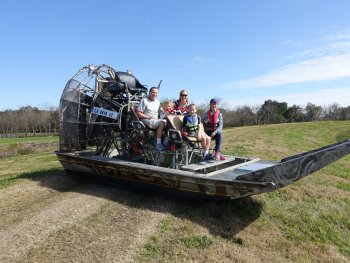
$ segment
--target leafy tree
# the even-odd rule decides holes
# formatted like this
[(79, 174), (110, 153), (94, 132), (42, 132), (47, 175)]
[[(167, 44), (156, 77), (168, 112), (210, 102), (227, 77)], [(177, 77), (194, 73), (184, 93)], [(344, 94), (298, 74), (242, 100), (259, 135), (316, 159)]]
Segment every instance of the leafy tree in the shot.
[(260, 108), (258, 112), (258, 120), (259, 124), (266, 124), (281, 123), (286, 122), (286, 119), (284, 115), (287, 110), (287, 103), (285, 102), (280, 102), (269, 100), (268, 100), (264, 102), (264, 103)]
[(322, 111), (322, 107), (320, 106), (318, 106), (309, 102), (306, 107), (305, 110), (306, 111), (305, 116), (305, 120), (308, 121), (312, 121), (319, 120), (321, 116)]
[(292, 105), (294, 106), (288, 108), (284, 115), (288, 122), (300, 122), (304, 121), (305, 118), (304, 113), (302, 107), (296, 105)]

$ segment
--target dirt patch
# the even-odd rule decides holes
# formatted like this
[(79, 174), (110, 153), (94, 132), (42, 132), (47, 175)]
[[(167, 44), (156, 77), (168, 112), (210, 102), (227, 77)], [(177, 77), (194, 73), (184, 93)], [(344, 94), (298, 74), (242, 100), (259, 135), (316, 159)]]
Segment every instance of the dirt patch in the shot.
[[(129, 189), (102, 184), (94, 183), (67, 175), (62, 171), (53, 170), (51, 172), (39, 174), (30, 179), (19, 179), (12, 185), (0, 189), (0, 262), (214, 262), (332, 262), (332, 258), (339, 262), (347, 262), (348, 258), (340, 253), (337, 247), (309, 242), (297, 242), (284, 236), (280, 228), (270, 213), (275, 211), (273, 202), (269, 203), (265, 195), (226, 202), (212, 202), (187, 198), (183, 200), (168, 198), (164, 195), (152, 196), (149, 190), (146, 194)], [(280, 189), (281, 196), (286, 190), (291, 200), (302, 200), (298, 196), (305, 196), (303, 185)], [(189, 246), (186, 241), (202, 237), (214, 243), (204, 248)], [(341, 197), (340, 190), (333, 189), (337, 197)], [(317, 194), (316, 189), (311, 188), (312, 193)], [(142, 253), (147, 250), (148, 256)], [(284, 202), (282, 198), (279, 203)]]
[[(37, 181), (23, 180), (16, 184), (1, 190), (0, 195), (1, 200), (0, 211), (1, 218), (0, 229), (0, 262), (28, 261), (39, 262), (77, 261), (82, 262), (102, 261), (107, 262), (132, 262), (137, 248), (147, 241), (147, 237), (155, 230), (159, 222), (166, 214), (160, 212), (143, 208), (138, 205), (131, 207), (123, 202), (118, 202), (118, 198), (125, 201), (125, 191), (108, 186), (93, 184), (72, 178), (63, 173), (44, 178)], [(143, 198), (141, 196), (133, 201), (139, 204)]]

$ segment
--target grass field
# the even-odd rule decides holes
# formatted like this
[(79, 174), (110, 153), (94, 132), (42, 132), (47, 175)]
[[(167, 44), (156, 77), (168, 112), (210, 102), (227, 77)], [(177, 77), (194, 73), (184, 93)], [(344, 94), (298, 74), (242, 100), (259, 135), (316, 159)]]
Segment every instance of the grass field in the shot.
[[(120, 187), (94, 183), (65, 174), (53, 153), (58, 141), (57, 137), (38, 142), (33, 139), (28, 140), (7, 142), (0, 140), (0, 151), (9, 151), (13, 148), (20, 148), (24, 145), (41, 145), (40, 149), (4, 154), (0, 161), (0, 262), (350, 262), (350, 155), (323, 169), (287, 187), (270, 193), (224, 202), (177, 199), (155, 193), (146, 193)], [(275, 160), (350, 138), (350, 121), (298, 123), (232, 128), (224, 130), (223, 153)]]
[(0, 145), (8, 144), (27, 143), (31, 143), (50, 142), (58, 142), (58, 137), (56, 136), (36, 136), (38, 137), (33, 137), (15, 138), (0, 138)]
[[(37, 137), (15, 138), (0, 138), (0, 158), (20, 156), (23, 155), (42, 153), (46, 156), (48, 152), (51, 152), (58, 147), (58, 136), (47, 136), (45, 137)], [(18, 161), (21, 162), (21, 160)]]

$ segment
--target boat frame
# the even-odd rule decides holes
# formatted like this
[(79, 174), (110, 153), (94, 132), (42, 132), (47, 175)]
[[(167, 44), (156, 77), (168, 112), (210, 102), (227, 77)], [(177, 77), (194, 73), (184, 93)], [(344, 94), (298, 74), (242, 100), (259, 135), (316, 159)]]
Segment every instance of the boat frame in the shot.
[(201, 145), (192, 138), (186, 138), (181, 135), (182, 120), (181, 116), (170, 116), (167, 121), (168, 125), (164, 136), (168, 137), (169, 141), (173, 147), (163, 151), (157, 151), (154, 147), (155, 131), (146, 127), (136, 116), (135, 110), (141, 99), (147, 96), (148, 88), (140, 83), (130, 72), (121, 72), (103, 64), (98, 66), (90, 65), (83, 68), (68, 81), (62, 95), (60, 103), (60, 149), (55, 152), (59, 160), (67, 172), (83, 174), (87, 176), (97, 176), (111, 178), (122, 182), (142, 184), (156, 187), (160, 189), (169, 189), (184, 193), (194, 193), (214, 197), (221, 197), (233, 199), (273, 191), (290, 184), (326, 166), (350, 153), (350, 139), (310, 151), (285, 158), (277, 162), (237, 156), (226, 156), (227, 160), (201, 160)]

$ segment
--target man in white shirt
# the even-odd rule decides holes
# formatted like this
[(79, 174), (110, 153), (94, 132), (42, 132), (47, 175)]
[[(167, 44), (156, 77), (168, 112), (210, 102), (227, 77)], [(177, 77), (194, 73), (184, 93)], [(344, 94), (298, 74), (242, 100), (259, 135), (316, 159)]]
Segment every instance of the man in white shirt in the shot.
[(157, 98), (159, 90), (157, 87), (152, 87), (149, 92), (148, 97), (142, 99), (136, 110), (136, 113), (139, 119), (147, 126), (152, 129), (157, 129), (156, 136), (156, 150), (162, 150), (165, 148), (161, 142), (161, 138), (163, 130), (165, 126), (165, 120), (158, 118), (160, 110), (160, 103)]

